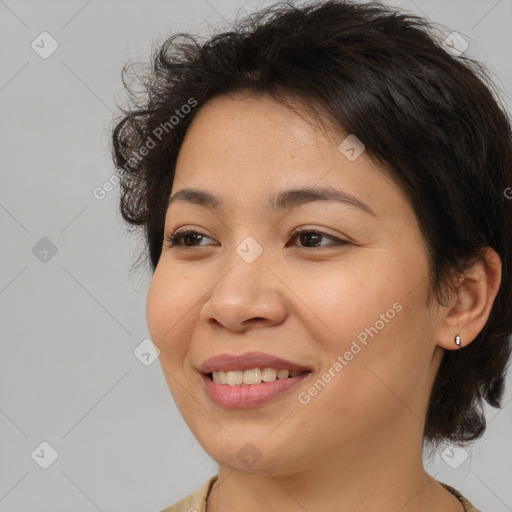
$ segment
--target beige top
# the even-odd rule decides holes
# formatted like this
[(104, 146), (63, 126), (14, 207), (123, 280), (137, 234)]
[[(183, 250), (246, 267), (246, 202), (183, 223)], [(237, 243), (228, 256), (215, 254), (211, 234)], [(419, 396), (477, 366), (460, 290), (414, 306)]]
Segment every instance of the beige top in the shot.
[[(219, 475), (215, 475), (208, 480), (199, 488), (191, 494), (173, 505), (159, 512), (206, 512), (206, 505), (207, 497), (211, 488)], [(476, 508), (463, 496), (454, 488), (439, 481), (440, 484), (455, 496), (456, 496), (463, 506), (465, 512), (482, 512)]]

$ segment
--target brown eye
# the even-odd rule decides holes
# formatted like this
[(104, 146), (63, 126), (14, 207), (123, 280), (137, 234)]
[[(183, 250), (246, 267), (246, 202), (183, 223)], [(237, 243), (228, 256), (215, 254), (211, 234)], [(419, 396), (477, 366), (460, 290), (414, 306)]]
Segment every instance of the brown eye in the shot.
[[(209, 237), (197, 231), (193, 230), (186, 230), (188, 231), (178, 232), (173, 234), (165, 240), (169, 242), (170, 246), (176, 246), (181, 248), (186, 247), (196, 247), (200, 245), (207, 245), (205, 244), (200, 244), (201, 240)], [(184, 244), (180, 243), (182, 241), (186, 242)]]
[[(339, 246), (348, 245), (349, 242), (339, 239), (331, 235), (318, 231), (299, 228), (290, 236), (290, 240), (298, 239), (302, 247), (306, 249), (311, 249), (329, 246)], [(188, 230), (175, 233), (165, 239), (169, 246), (183, 249), (187, 247), (198, 247), (211, 244), (204, 243), (200, 243), (204, 240), (211, 238), (204, 234), (194, 230)], [(322, 239), (331, 241), (331, 243), (322, 243)]]
[[(304, 248), (311, 249), (317, 247), (321, 247), (335, 245), (333, 246), (347, 245), (348, 242), (339, 239), (331, 235), (326, 234), (318, 231), (300, 228), (291, 235), (290, 239), (292, 240), (296, 238), (300, 240), (301, 244), (304, 244)], [(333, 243), (323, 244), (321, 242), (322, 238), (333, 241)]]

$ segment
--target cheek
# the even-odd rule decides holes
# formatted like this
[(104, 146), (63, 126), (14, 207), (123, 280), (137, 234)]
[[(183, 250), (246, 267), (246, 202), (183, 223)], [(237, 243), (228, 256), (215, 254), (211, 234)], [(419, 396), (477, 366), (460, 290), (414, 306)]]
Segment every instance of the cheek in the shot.
[[(422, 418), (423, 404), (418, 398), (428, 366), (429, 359), (425, 350), (421, 351), (421, 341), (411, 334), (410, 311), (404, 303), (401, 308), (382, 309), (388, 324), (379, 318), (370, 320), (363, 326), (357, 319), (358, 329), (345, 326), (346, 335), (340, 336), (337, 344), (329, 347), (329, 360), (319, 374), (319, 381), (310, 382), (308, 387), (301, 389), (300, 402), (303, 406), (303, 421), (307, 424), (310, 419), (319, 417), (324, 424), (328, 417), (334, 421), (335, 431), (327, 428), (324, 434), (333, 436), (333, 444), (338, 443), (335, 439), (341, 429), (345, 433), (346, 439), (362, 439), (382, 429), (390, 428), (400, 417)], [(340, 316), (339, 329), (343, 328), (342, 322), (351, 320)]]
[(156, 270), (149, 287), (146, 303), (146, 320), (152, 341), (162, 350), (162, 339), (166, 330), (172, 325), (167, 318), (166, 312), (172, 311), (172, 301), (169, 300), (169, 295), (165, 292), (162, 280), (158, 274), (158, 270)]
[(349, 415), (355, 422), (363, 410), (373, 417), (374, 425), (384, 425), (391, 418), (397, 418), (403, 414), (421, 419), (423, 412), (423, 396), (429, 372), (432, 355), (432, 330), (428, 327), (429, 323), (428, 311), (424, 308), (421, 293), (416, 297), (394, 302), (395, 295), (389, 295), (382, 308), (377, 310), (373, 307), (371, 316), (365, 315), (367, 321), (366, 325), (361, 326), (344, 340), (343, 347), (339, 346), (338, 354), (345, 360), (343, 367), (331, 390), (334, 396), (346, 396), (345, 402), (338, 402), (331, 396), (333, 404), (340, 409), (339, 413)]
[(373, 271), (370, 265), (341, 265), (326, 264), (320, 266), (289, 273), (284, 279), (296, 297), (294, 301), (301, 310), (298, 314), (309, 323), (309, 329), (333, 357), (348, 350), (352, 339), (379, 320), (380, 316), (392, 307), (396, 294), (385, 275), (380, 270)]
[(160, 351), (159, 359), (168, 387), (179, 410), (186, 416), (191, 405), (188, 394), (183, 391), (190, 388), (190, 384), (187, 380), (190, 376), (183, 370), (187, 365), (187, 358), (194, 327), (193, 315), (195, 314), (194, 306), (198, 301), (197, 293), (190, 292), (196, 288), (187, 286), (191, 280), (186, 277), (175, 275), (167, 269), (157, 268), (154, 274), (148, 291), (146, 305), (146, 319), (151, 338)]
[(152, 340), (161, 352), (161, 359), (168, 361), (168, 355), (172, 352), (175, 360), (183, 351), (187, 338), (183, 333), (187, 328), (187, 317), (191, 314), (198, 299), (193, 292), (194, 288), (187, 276), (180, 277), (157, 267), (153, 276), (148, 292), (146, 304), (146, 318), (148, 327)]
[(294, 281), (297, 296), (302, 299), (307, 307), (303, 310), (311, 319), (310, 330), (325, 352), (324, 371), (331, 370), (337, 377), (325, 376), (333, 382), (327, 386), (337, 393), (346, 393), (352, 398), (339, 405), (343, 410), (345, 406), (367, 407), (370, 403), (378, 406), (384, 404), (383, 399), (392, 395), (386, 384), (400, 396), (411, 397), (416, 393), (414, 384), (422, 379), (428, 370), (431, 353), (432, 328), (425, 302), (428, 282), (426, 278), (427, 268), (419, 258), (403, 260), (397, 258), (387, 261), (380, 260), (378, 265), (362, 260), (356, 265), (342, 269), (324, 268)]

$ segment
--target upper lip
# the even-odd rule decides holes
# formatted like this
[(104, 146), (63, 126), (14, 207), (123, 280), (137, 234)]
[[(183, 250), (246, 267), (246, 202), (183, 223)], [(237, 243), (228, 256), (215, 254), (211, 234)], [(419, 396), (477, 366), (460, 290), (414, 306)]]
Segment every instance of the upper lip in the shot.
[(207, 374), (216, 371), (227, 371), (246, 370), (256, 368), (264, 368), (269, 367), (279, 369), (287, 369), (290, 371), (313, 371), (308, 367), (303, 365), (297, 364), (282, 358), (268, 354), (257, 352), (246, 352), (246, 353), (235, 355), (227, 353), (220, 354), (205, 361), (199, 368), (200, 373)]

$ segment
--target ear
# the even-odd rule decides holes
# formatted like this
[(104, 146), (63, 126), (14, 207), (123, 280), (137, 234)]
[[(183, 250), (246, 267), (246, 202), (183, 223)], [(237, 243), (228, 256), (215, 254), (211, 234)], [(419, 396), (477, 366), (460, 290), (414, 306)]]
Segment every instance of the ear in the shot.
[(447, 307), (439, 306), (441, 318), (437, 339), (437, 345), (448, 350), (454, 350), (458, 349), (454, 339), (457, 334), (461, 337), (461, 348), (472, 342), (485, 326), (501, 283), (502, 264), (499, 255), (491, 248), (487, 247), (484, 253), (464, 274), (459, 281), (456, 296), (452, 297)]

